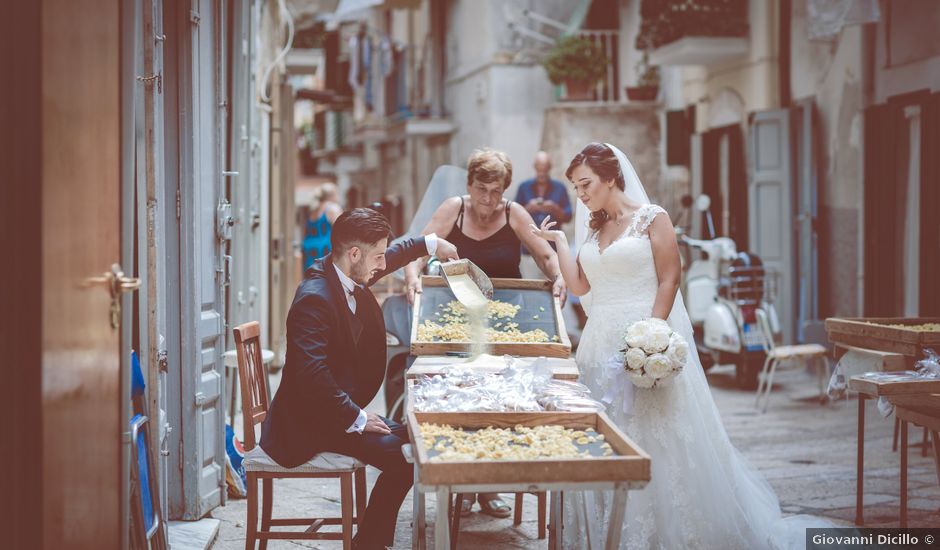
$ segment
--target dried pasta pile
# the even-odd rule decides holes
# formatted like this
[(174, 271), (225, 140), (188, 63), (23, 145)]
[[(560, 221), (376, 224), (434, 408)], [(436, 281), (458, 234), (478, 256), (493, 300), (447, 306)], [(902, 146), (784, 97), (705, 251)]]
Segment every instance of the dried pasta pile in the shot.
[(614, 454), (610, 444), (604, 441), (604, 436), (589, 428), (585, 430), (576, 430), (555, 425), (549, 425), (529, 427), (518, 425), (514, 429), (487, 427), (474, 432), (466, 432), (459, 428), (422, 422), (420, 427), (423, 438), (431, 445), (430, 449), (438, 454), (431, 455), (430, 461), (468, 461), (484, 459), (493, 460), (525, 460), (590, 457), (591, 453), (586, 449), (579, 449), (576, 445), (587, 445), (597, 442), (602, 442), (601, 447), (603, 455), (608, 456)]
[(911, 330), (917, 332), (940, 332), (940, 324), (936, 323), (926, 323), (914, 325), (878, 323), (870, 322), (866, 322), (866, 324), (877, 326), (883, 326), (895, 328)]
[[(560, 340), (557, 335), (550, 338), (544, 330), (538, 329), (523, 332), (519, 330), (519, 324), (513, 321), (521, 306), (495, 300), (489, 300), (486, 318), (490, 325), (485, 330), (486, 342), (541, 343)], [(417, 337), (419, 341), (471, 342), (471, 329), (466, 308), (460, 302), (452, 301), (447, 304), (441, 304), (438, 311), (434, 313), (435, 320), (428, 319), (418, 326)], [(538, 313), (533, 318), (538, 319)]]

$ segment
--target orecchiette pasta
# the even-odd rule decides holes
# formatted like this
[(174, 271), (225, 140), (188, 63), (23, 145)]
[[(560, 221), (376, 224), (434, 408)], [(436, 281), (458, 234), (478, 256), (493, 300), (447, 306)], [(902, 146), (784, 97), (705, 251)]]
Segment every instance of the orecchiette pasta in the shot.
[[(583, 431), (551, 425), (529, 427), (518, 425), (511, 429), (488, 427), (472, 432), (468, 432), (448, 425), (422, 423), (420, 426), (422, 437), (431, 444), (430, 450), (434, 453), (429, 460), (436, 461), (468, 461), (484, 459), (495, 460), (528, 460), (552, 458), (576, 458), (592, 456), (589, 449), (579, 449), (578, 445), (584, 446), (603, 440), (603, 436), (590, 429)], [(612, 455), (613, 451), (609, 443), (603, 442), (600, 446), (602, 454), (606, 456)]]

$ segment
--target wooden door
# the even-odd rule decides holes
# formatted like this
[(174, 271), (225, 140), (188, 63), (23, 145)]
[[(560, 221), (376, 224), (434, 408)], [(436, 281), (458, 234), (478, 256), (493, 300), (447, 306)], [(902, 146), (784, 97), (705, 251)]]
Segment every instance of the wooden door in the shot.
[(121, 546), (121, 454), (120, 341), (119, 325), (112, 324), (112, 297), (106, 285), (95, 281), (120, 260), (120, 179), (121, 163), (120, 31), (119, 3), (113, 0), (48, 0), (42, 3), (41, 49), (42, 53), (42, 307), (42, 367), (43, 433), (42, 472), (43, 540), (44, 548), (116, 548)]
[(780, 318), (784, 343), (794, 343), (796, 309), (794, 292), (796, 287), (795, 277), (794, 212), (794, 188), (791, 163), (790, 112), (785, 110), (755, 112), (751, 115), (749, 135), (749, 172), (750, 236), (751, 250), (761, 258), (768, 276), (776, 282), (775, 307)]
[(180, 198), (181, 362), (180, 396), (182, 437), (180, 468), (182, 472), (183, 519), (195, 521), (222, 503), (222, 493), (225, 483), (224, 413), (223, 398), (224, 307), (223, 292), (230, 266), (223, 256), (224, 234), (227, 229), (222, 173), (225, 128), (224, 71), (223, 4), (212, 0), (193, 0), (183, 15), (191, 22), (180, 47)]

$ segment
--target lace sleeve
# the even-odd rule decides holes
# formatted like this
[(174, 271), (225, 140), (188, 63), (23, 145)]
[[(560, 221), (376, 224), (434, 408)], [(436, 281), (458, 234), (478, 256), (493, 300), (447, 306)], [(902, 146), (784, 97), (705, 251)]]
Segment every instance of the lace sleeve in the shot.
[(636, 214), (634, 218), (634, 224), (630, 231), (632, 235), (648, 237), (648, 230), (655, 217), (661, 214), (669, 215), (665, 209), (657, 205), (650, 204), (643, 207)]

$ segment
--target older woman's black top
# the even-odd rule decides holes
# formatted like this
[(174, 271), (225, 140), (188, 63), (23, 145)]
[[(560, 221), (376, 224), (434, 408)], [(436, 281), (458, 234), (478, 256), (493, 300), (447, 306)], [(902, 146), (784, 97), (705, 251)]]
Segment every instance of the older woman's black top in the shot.
[(485, 272), (491, 278), (521, 278), (521, 273), (519, 267), (521, 254), (520, 249), (521, 243), (509, 223), (511, 201), (507, 201), (505, 209), (506, 223), (496, 232), (483, 240), (476, 240), (465, 235), (462, 231), (462, 226), (464, 214), (464, 202), (461, 196), (461, 206), (453, 228), (445, 238), (456, 247), (459, 256), (470, 260)]

